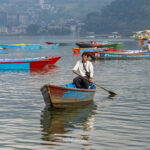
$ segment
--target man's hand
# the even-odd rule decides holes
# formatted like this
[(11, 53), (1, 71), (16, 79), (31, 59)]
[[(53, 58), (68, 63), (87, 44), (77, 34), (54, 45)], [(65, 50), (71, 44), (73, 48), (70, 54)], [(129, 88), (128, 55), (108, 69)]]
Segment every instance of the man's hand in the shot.
[(89, 82), (93, 82), (92, 78), (89, 78), (88, 80)]
[(72, 70), (72, 72), (76, 74), (78, 72), (76, 70)]

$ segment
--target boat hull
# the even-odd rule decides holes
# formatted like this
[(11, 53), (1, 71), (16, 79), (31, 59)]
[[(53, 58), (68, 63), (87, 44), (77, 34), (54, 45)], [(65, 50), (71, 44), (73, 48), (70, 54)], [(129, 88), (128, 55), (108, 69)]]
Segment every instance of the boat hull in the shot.
[(137, 52), (131, 51), (130, 53), (129, 51), (123, 52), (119, 51), (117, 52), (87, 52), (89, 56), (93, 59), (132, 59), (136, 58), (134, 59), (146, 58), (150, 58), (150, 52), (139, 52), (141, 51)]
[(56, 63), (61, 57), (54, 57), (50, 56), (52, 57), (44, 57), (36, 58), (20, 59), (3, 59), (5, 60), (1, 59), (0, 62), (0, 67), (1, 71), (3, 69), (34, 69), (46, 67), (48, 65), (52, 65)]
[(6, 54), (7, 52), (7, 50), (0, 50), (0, 54)]
[(72, 49), (74, 53), (75, 54), (79, 54), (84, 52), (88, 52), (101, 51), (108, 51), (110, 49), (108, 48), (72, 48)]
[(76, 43), (76, 45), (80, 48), (96, 48), (94, 47), (99, 48), (112, 48), (116, 50), (121, 48), (123, 45), (122, 43), (111, 43), (113, 42), (109, 43), (99, 43), (92, 41), (92, 43), (91, 44), (82, 42), (83, 43)]
[(84, 89), (70, 88), (46, 84), (41, 89), (42, 94), (46, 105), (48, 107), (62, 108), (75, 107), (79, 105), (84, 105), (88, 104), (92, 102), (96, 91), (96, 89)]
[(55, 43), (57, 42), (53, 43), (55, 42), (46, 42), (46, 44), (50, 45), (55, 44), (59, 44), (59, 46), (74, 46), (76, 44), (73, 42), (61, 42)]
[(59, 44), (51, 44), (49, 45), (41, 45), (41, 48), (44, 49), (55, 49), (59, 47)]
[(18, 49), (29, 50), (40, 50), (41, 49), (41, 45), (39, 44), (12, 44), (8, 45), (2, 44), (0, 46), (4, 48), (14, 49)]

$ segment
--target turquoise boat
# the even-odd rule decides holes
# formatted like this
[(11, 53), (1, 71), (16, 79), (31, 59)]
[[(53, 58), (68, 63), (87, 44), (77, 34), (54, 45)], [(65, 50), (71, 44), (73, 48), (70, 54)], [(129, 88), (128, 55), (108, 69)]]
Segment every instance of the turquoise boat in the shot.
[(7, 48), (17, 48), (15, 49), (25, 47), (25, 44), (0, 44), (0, 47)]
[(150, 58), (150, 52), (140, 51), (141, 50), (137, 51), (136, 50), (134, 51), (130, 50), (132, 51), (126, 51), (124, 52), (120, 51), (120, 52), (118, 51), (114, 52), (116, 51), (101, 52), (100, 51), (94, 52), (87, 52), (88, 55), (93, 59), (135, 59), (133, 58), (137, 59), (146, 58)]
[(75, 84), (71, 83), (68, 84), (60, 86), (53, 85), (47, 84), (42, 87), (41, 90), (44, 100), (45, 103), (47, 107), (62, 108), (74, 107), (84, 105), (86, 105), (92, 102), (93, 101), (96, 90), (96, 87), (92, 84), (89, 86), (92, 88), (88, 89), (82, 89), (76, 88)]
[(1, 44), (0, 47), (4, 48), (15, 49), (22, 49), (35, 50), (40, 50), (41, 49), (41, 45), (39, 44)]
[(52, 44), (50, 45), (41, 45), (41, 48), (44, 49), (57, 49), (59, 46), (59, 44)]
[(24, 48), (23, 46), (24, 49), (31, 50), (40, 50), (41, 49), (41, 45), (39, 44), (26, 44)]
[(0, 50), (0, 54), (6, 54), (7, 52), (7, 50)]
[(0, 47), (0, 54), (6, 54), (7, 52), (7, 48), (4, 48)]

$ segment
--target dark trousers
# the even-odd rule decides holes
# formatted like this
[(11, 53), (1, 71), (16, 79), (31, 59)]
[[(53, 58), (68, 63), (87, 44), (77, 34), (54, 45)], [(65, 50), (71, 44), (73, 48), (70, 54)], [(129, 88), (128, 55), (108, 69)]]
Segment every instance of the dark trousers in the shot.
[[(88, 89), (90, 84), (89, 81), (79, 76), (73, 79), (73, 83), (75, 84), (77, 88), (81, 88)], [(85, 76), (85, 78), (86, 78), (86, 77)]]

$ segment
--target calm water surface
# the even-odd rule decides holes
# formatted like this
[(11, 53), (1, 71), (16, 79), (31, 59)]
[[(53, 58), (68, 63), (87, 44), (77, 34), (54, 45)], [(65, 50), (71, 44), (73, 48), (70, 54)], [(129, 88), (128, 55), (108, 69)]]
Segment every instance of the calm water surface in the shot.
[[(0, 149), (5, 150), (30, 150), (34, 149), (38, 150), (65, 149), (93, 149), (108, 150), (112, 149), (133, 150), (150, 150), (150, 144), (150, 79), (150, 59), (132, 60), (119, 60), (93, 61), (95, 74), (94, 75), (94, 81), (106, 88), (119, 94), (113, 98), (109, 98), (107, 92), (101, 89), (98, 90), (95, 96), (93, 104), (81, 108), (71, 109), (58, 109), (44, 110), (45, 106), (43, 98), (40, 91), (41, 86), (47, 83), (59, 85), (71, 82), (75, 76), (71, 71), (80, 56), (74, 56), (72, 52), (72, 46), (60, 47), (55, 50), (25, 51), (26, 50), (8, 50), (8, 54), (0, 54), (0, 58), (22, 58), (44, 56), (62, 56), (61, 60), (57, 62), (55, 66), (45, 70), (27, 71), (0, 71)], [(12, 37), (0, 37), (1, 43), (44, 43), (46, 41), (53, 41), (84, 40), (82, 39), (73, 39), (65, 37)], [(124, 49), (139, 49), (139, 43), (130, 39), (121, 39), (120, 41), (124, 43)]]

